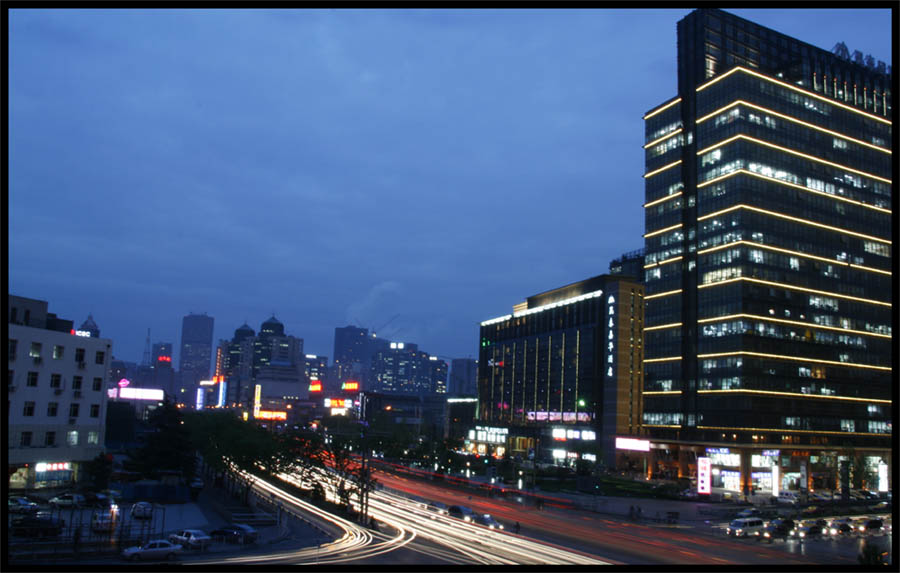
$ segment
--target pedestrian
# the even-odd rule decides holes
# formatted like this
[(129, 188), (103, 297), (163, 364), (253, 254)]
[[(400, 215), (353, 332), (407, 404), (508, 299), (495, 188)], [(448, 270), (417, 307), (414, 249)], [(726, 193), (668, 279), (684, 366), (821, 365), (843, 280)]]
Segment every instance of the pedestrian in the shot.
[(630, 519), (634, 519), (635, 515), (635, 510), (634, 505), (631, 505), (629, 508), (629, 517)]
[(515, 524), (514, 528), (514, 532), (517, 534), (519, 534), (520, 530), (520, 523), (517, 521)]
[(637, 515), (638, 519), (642, 518), (642, 510), (640, 506), (637, 506)]

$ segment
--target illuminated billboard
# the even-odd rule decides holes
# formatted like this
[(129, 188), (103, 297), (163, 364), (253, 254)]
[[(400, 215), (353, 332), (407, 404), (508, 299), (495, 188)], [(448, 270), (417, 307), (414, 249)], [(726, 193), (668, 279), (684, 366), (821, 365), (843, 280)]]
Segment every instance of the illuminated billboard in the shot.
[(166, 362), (171, 363), (172, 360), (170, 356), (165, 356), (161, 355), (156, 359), (160, 362)]
[(342, 390), (349, 391), (355, 391), (359, 390), (359, 383), (356, 381), (347, 381), (342, 384)]
[(711, 462), (709, 457), (699, 457), (697, 460), (697, 490), (698, 494), (711, 494)]
[(353, 402), (352, 399), (346, 398), (326, 398), (324, 401), (324, 408), (347, 408), (351, 407)]
[(160, 389), (136, 388), (126, 387), (121, 387), (118, 392), (118, 398), (122, 399), (145, 400), (161, 401), (164, 400), (164, 391)]
[(616, 437), (615, 448), (619, 449), (637, 451), (649, 452), (650, 448), (650, 442), (647, 440), (641, 440), (632, 438)]
[(260, 411), (261, 391), (261, 387), (260, 383), (255, 385), (254, 397), (253, 412), (254, 418), (258, 417)]
[(309, 387), (309, 391), (312, 392), (321, 392), (322, 390), (322, 383), (316, 380), (311, 382)]
[(287, 411), (279, 411), (259, 410), (255, 416), (257, 419), (274, 420), (287, 420)]

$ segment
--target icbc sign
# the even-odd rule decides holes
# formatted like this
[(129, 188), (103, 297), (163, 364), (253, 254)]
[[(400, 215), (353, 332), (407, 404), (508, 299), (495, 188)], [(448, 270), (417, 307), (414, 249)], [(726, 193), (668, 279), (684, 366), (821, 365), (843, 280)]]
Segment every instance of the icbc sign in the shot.
[(710, 458), (706, 457), (701, 457), (697, 459), (698, 464), (697, 479), (698, 494), (711, 494), (711, 469)]

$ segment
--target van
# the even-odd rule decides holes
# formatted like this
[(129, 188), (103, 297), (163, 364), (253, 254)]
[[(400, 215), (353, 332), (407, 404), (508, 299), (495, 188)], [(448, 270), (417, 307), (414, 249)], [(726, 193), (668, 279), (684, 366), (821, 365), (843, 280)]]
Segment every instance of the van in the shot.
[(764, 528), (764, 523), (762, 519), (757, 517), (753, 517), (749, 518), (742, 518), (733, 520), (726, 529), (726, 533), (731, 536), (739, 537), (754, 536)]
[(784, 503), (788, 504), (795, 505), (799, 503), (799, 497), (796, 492), (790, 491), (784, 491), (779, 494), (777, 499), (779, 503)]

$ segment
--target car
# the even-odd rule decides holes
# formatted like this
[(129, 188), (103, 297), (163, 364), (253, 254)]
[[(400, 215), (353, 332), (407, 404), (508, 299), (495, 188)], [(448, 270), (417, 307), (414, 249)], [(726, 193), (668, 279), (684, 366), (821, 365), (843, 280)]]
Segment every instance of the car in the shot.
[(68, 493), (59, 495), (50, 499), (49, 503), (51, 506), (59, 508), (64, 507), (80, 508), (81, 506), (85, 505), (86, 501), (85, 497), (81, 494)]
[(883, 529), (883, 520), (879, 518), (867, 518), (862, 524), (858, 526), (858, 531), (862, 534), (873, 534), (881, 532)]
[(814, 505), (810, 505), (801, 510), (801, 513), (805, 514), (810, 515), (819, 511), (819, 510), (818, 506)]
[(493, 530), (503, 530), (504, 526), (495, 519), (489, 514), (481, 514), (476, 516), (474, 522), (478, 524), (483, 525)]
[(8, 512), (12, 514), (35, 513), (38, 511), (38, 505), (35, 503), (23, 497), (10, 497), (8, 500)]
[(736, 519), (754, 517), (759, 517), (760, 513), (759, 509), (755, 508), (747, 508), (737, 513), (735, 517)]
[(122, 557), (128, 560), (159, 559), (173, 559), (182, 552), (182, 547), (169, 541), (157, 539), (148, 541), (136, 546), (128, 547), (122, 551)]
[[(431, 502), (427, 507), (428, 510), (438, 515), (448, 515), (448, 506), (440, 502)], [(432, 520), (436, 517), (432, 516)]]
[(10, 533), (14, 536), (37, 537), (54, 537), (59, 535), (63, 528), (65, 521), (50, 517), (26, 516), (13, 519), (10, 529)]
[(758, 517), (751, 517), (749, 518), (739, 518), (732, 521), (726, 529), (726, 534), (730, 536), (740, 537), (755, 536), (757, 532), (763, 531), (764, 525), (762, 519)]
[(244, 543), (242, 544), (254, 543), (258, 538), (258, 532), (252, 527), (248, 525), (236, 523), (219, 528), (210, 532), (209, 535), (212, 539), (220, 539), (228, 543)]
[(211, 537), (201, 530), (191, 529), (180, 530), (168, 536), (168, 540), (173, 543), (182, 545), (183, 547), (197, 549), (204, 549), (211, 541)]
[(786, 504), (795, 505), (799, 503), (799, 496), (795, 492), (791, 491), (783, 491), (778, 495), (777, 499), (778, 503), (782, 503)]
[(688, 488), (679, 493), (679, 497), (683, 499), (696, 499), (700, 496), (695, 489)]
[(770, 544), (776, 539), (787, 539), (795, 528), (795, 524), (793, 520), (789, 519), (775, 519), (768, 523), (763, 529), (756, 533), (760, 541), (767, 540)]
[(844, 521), (837, 522), (833, 521), (829, 526), (827, 533), (833, 537), (849, 535), (853, 533), (854, 529), (851, 523)]
[(140, 501), (132, 505), (130, 512), (132, 517), (136, 519), (151, 519), (153, 514), (153, 506), (150, 502)]
[(804, 522), (797, 529), (792, 532), (793, 536), (802, 540), (821, 537), (823, 533), (823, 529), (821, 525), (813, 522)]
[(465, 506), (461, 506), (453, 505), (448, 508), (448, 513), (451, 517), (455, 517), (464, 521), (469, 522), (473, 522), (475, 518), (475, 513), (469, 508)]
[(880, 501), (880, 502), (868, 508), (872, 511), (891, 511), (891, 502), (885, 501)]

